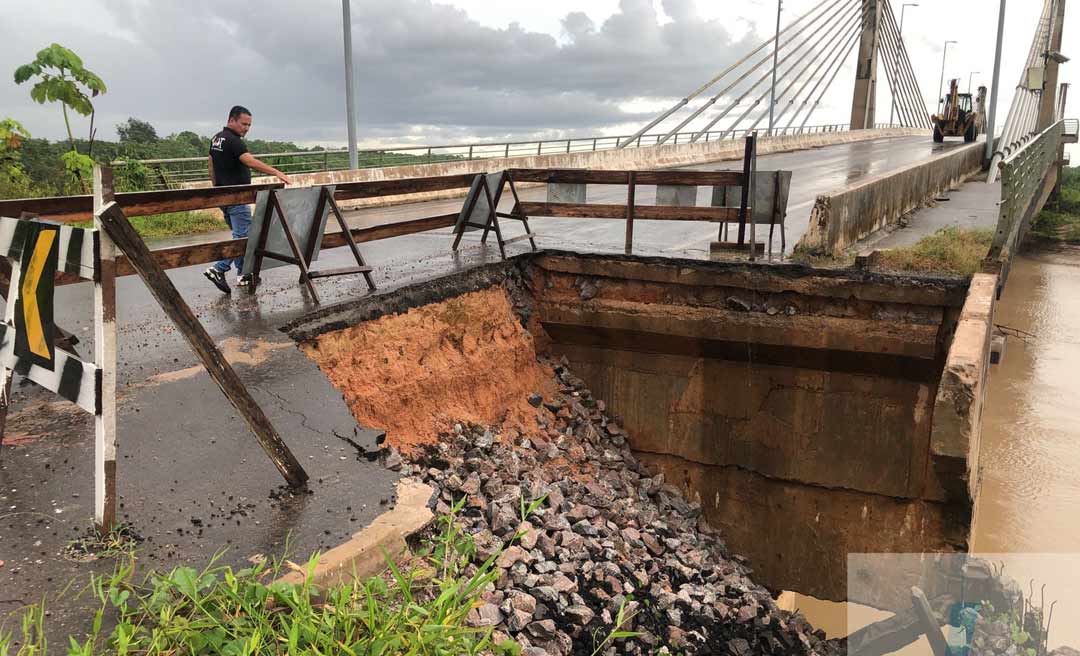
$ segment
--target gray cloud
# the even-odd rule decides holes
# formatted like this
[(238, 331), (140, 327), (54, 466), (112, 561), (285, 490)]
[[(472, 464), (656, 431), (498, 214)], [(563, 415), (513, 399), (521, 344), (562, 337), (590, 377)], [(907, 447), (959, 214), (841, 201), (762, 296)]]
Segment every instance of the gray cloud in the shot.
[[(429, 143), (468, 137), (505, 137), (568, 133), (587, 134), (612, 125), (646, 120), (652, 113), (624, 113), (619, 105), (634, 98), (663, 99), (680, 97), (750, 48), (750, 43), (737, 42), (719, 21), (700, 18), (693, 0), (664, 0), (664, 10), (671, 20), (662, 25), (650, 0), (622, 0), (619, 11), (598, 25), (579, 12), (565, 16), (563, 41), (513, 25), (500, 30), (484, 26), (459, 9), (425, 0), (354, 0), (352, 9), (361, 130), (366, 138), (386, 141), (413, 135)], [(0, 59), (0, 114), (22, 118), (36, 134), (58, 138), (60, 127), (53, 108), (39, 108), (28, 101), (28, 89), (12, 85), (9, 73), (52, 39), (74, 48), (109, 84), (109, 93), (97, 102), (103, 132), (130, 115), (148, 120), (164, 132), (192, 129), (206, 133), (216, 128), (230, 104), (246, 104), (255, 112), (255, 136), (303, 141), (341, 141), (344, 137), (340, 2), (333, 0), (306, 2), (267, 0), (256, 6), (200, 0), (177, 2), (134, 0), (97, 0), (77, 2), (15, 0), (27, 21), (0, 24), (0, 41), (6, 44)], [(81, 20), (97, 11), (95, 21)]]

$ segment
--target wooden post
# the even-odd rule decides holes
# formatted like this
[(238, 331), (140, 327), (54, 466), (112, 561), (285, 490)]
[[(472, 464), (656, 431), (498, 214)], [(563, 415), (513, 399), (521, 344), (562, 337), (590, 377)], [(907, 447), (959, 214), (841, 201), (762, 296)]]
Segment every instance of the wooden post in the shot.
[(748, 136), (745, 144), (743, 174), (743, 183), (742, 188), (739, 219), (738, 238), (738, 243), (741, 247), (745, 242), (745, 236), (746, 224), (748, 217), (748, 208), (752, 202), (749, 195), (750, 191), (750, 184), (752, 175), (751, 164), (751, 157), (753, 146), (752, 139)]
[(109, 203), (96, 215), (96, 219), (131, 263), (161, 307), (177, 327), (212, 377), (246, 422), (263, 448), (290, 486), (297, 488), (306, 484), (308, 476), (225, 358), (154, 258), (119, 207), (114, 203)]
[(636, 191), (636, 173), (632, 170), (628, 175), (627, 214), (625, 233), (625, 241), (624, 250), (627, 255), (632, 253), (634, 221), (634, 211)]
[(947, 643), (942, 633), (941, 627), (934, 616), (925, 594), (917, 587), (911, 587), (913, 609), (923, 631), (927, 637), (932, 650), (935, 656), (948, 656), (949, 650)]
[(744, 197), (748, 196), (750, 204), (746, 212), (747, 218), (750, 223), (750, 242), (749, 259), (752, 263), (756, 258), (755, 252), (756, 248), (756, 221), (754, 215), (754, 205), (756, 198), (756, 174), (757, 168), (756, 155), (757, 133), (755, 132), (748, 137), (748, 144), (747, 149), (750, 162), (750, 173), (746, 183), (747, 194)]
[(116, 374), (117, 345), (115, 268), (116, 252), (113, 242), (102, 228), (98, 214), (106, 204), (115, 200), (112, 168), (95, 165), (93, 175), (94, 228), (97, 232), (99, 261), (95, 265), (94, 298), (94, 324), (95, 328), (94, 359), (101, 372), (98, 413), (95, 418), (95, 495), (94, 518), (98, 531), (103, 535), (111, 531), (116, 521), (117, 497), (116, 474)]

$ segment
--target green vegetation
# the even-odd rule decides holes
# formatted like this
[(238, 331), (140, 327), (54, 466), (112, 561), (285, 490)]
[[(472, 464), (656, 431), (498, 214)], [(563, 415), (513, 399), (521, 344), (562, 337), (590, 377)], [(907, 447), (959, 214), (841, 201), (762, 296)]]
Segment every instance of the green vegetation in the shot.
[(883, 251), (877, 266), (884, 269), (908, 272), (920, 272), (949, 273), (962, 276), (969, 276), (977, 272), (987, 254), (993, 238), (993, 230), (965, 230), (954, 227), (947, 227), (920, 239), (914, 246)]
[(1034, 220), (1031, 230), (1034, 235), (1050, 240), (1080, 243), (1080, 167), (1063, 169), (1059, 197), (1048, 205)]
[[(226, 230), (228, 227), (221, 218), (207, 212), (197, 211), (186, 211), (145, 216), (132, 216), (129, 220), (137, 232), (146, 240), (155, 240), (181, 236), (194, 235)], [(77, 223), (77, 227), (89, 228), (93, 227), (92, 221)]]
[[(202, 570), (179, 566), (167, 574), (150, 574), (142, 583), (134, 583), (134, 558), (129, 559), (109, 576), (93, 576), (84, 594), (92, 594), (99, 606), (91, 619), (88, 635), (68, 638), (67, 653), (72, 656), (147, 654), (236, 655), (350, 654), (355, 655), (441, 654), (456, 655), (521, 653), (513, 641), (493, 644), (491, 628), (469, 627), (466, 621), (486, 587), (494, 583), (502, 572), (496, 565), (502, 549), (480, 563), (472, 537), (461, 532), (454, 517), (464, 504), (464, 496), (440, 522), (425, 551), (403, 565), (387, 559), (388, 573), (363, 580), (357, 579), (319, 591), (308, 582), (293, 584), (276, 580), (293, 565), (285, 560), (266, 561), (238, 571), (218, 564), (220, 553)], [(17, 633), (0, 626), (0, 656), (36, 656), (48, 653), (45, 602), (22, 611)], [(632, 619), (622, 607), (608, 635), (595, 635), (596, 654), (617, 639), (636, 635), (620, 629)], [(521, 518), (526, 519), (544, 502), (543, 498), (521, 504)], [(309, 580), (318, 562), (317, 554), (304, 566)], [(502, 548), (506, 548), (524, 536), (519, 533)]]
[[(36, 80), (29, 94), (36, 103), (60, 102), (70, 148), (59, 156), (66, 173), (65, 189), (77, 185), (83, 193), (87, 193), (93, 164), (92, 154), (95, 131), (93, 126), (94, 108), (90, 98), (106, 92), (106, 86), (102, 79), (84, 66), (82, 60), (72, 51), (58, 44), (54, 43), (38, 52), (34, 60), (17, 68), (14, 74), (15, 84)], [(89, 140), (86, 153), (81, 153), (77, 147), (71, 125), (68, 109), (81, 115), (90, 117)]]
[[(496, 554), (474, 567), (475, 547), (471, 538), (460, 532), (452, 514), (441, 519), (441, 529), (427, 553), (405, 567), (388, 560), (388, 575), (352, 581), (320, 591), (308, 582), (293, 584), (276, 581), (287, 568), (284, 560), (267, 561), (238, 571), (218, 564), (220, 553), (201, 571), (182, 566), (166, 574), (150, 574), (143, 583), (133, 583), (134, 562), (119, 566), (110, 577), (93, 576), (88, 589), (99, 604), (87, 636), (69, 639), (68, 655), (118, 654), (281, 654), (476, 654), (483, 651), (516, 652), (516, 645), (491, 645), (491, 629), (467, 627), (466, 619), (485, 587), (497, 579)], [(17, 652), (14, 634), (0, 632), (0, 656), (28, 656), (47, 653), (44, 608), (37, 604), (23, 613)], [(318, 558), (314, 555), (304, 568), (309, 575), (315, 570)], [(534, 503), (527, 506), (530, 513), (540, 504)], [(105, 632), (106, 619), (114, 628)]]

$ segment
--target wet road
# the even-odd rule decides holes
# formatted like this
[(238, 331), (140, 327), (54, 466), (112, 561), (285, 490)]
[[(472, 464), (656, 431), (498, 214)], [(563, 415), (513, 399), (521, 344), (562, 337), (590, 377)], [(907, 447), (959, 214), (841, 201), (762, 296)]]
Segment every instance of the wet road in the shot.
[[(276, 328), (317, 308), (296, 283), (295, 269), (268, 270), (257, 296), (222, 296), (201, 275), (202, 265), (169, 271), (170, 277), (312, 476), (312, 495), (280, 498), (280, 477), (136, 276), (118, 279), (119, 374), (118, 475), (122, 517), (147, 539), (139, 551), (141, 566), (163, 569), (182, 564), (201, 566), (217, 550), (228, 549), (224, 563), (240, 564), (255, 553), (280, 553), (288, 540), (294, 554), (304, 555), (341, 541), (370, 521), (390, 500), (397, 474), (363, 458), (345, 436), (367, 450), (375, 447), (372, 433), (353, 434), (355, 423), (339, 392)], [(112, 562), (76, 563), (63, 557), (66, 544), (91, 526), (93, 490), (93, 425), (91, 417), (32, 385), (16, 386), (6, 442), (0, 454), (0, 562), (0, 614), (84, 579), (89, 572), (111, 571)], [(762, 157), (759, 168), (794, 169), (788, 248), (802, 232), (815, 195), (852, 181), (922, 159), (938, 148), (922, 137), (873, 141)], [(361, 245), (382, 290), (499, 258), (497, 247), (480, 248), (473, 234), (460, 255), (450, 254), (448, 229)], [(543, 247), (622, 251), (622, 221), (537, 220)], [(635, 229), (637, 252), (704, 256), (715, 233), (711, 225), (639, 221)], [(78, 352), (92, 353), (92, 290), (86, 283), (57, 289), (56, 321), (83, 340)], [(352, 212), (350, 223), (362, 225), (457, 211), (460, 199)], [(353, 298), (367, 291), (361, 280), (346, 276), (317, 283), (324, 305)], [(56, 635), (72, 629), (89, 600), (76, 603), (69, 598), (51, 603)], [(347, 248), (323, 252), (321, 267), (347, 265)], [(590, 201), (621, 196), (621, 191), (594, 189)], [(734, 166), (731, 162), (698, 167), (717, 170)], [(521, 252), (526, 246), (519, 241), (510, 252)], [(646, 190), (640, 202), (652, 202)]]
[[(759, 156), (758, 170), (793, 170), (792, 186), (789, 197), (786, 243), (789, 252), (806, 230), (811, 209), (817, 196), (870, 177), (921, 161), (932, 155), (965, 145), (957, 140), (935, 145), (929, 137), (904, 137), (875, 140), (800, 151)], [(710, 224), (635, 220), (635, 248), (645, 253), (689, 256), (708, 255), (710, 241), (715, 239), (716, 229)], [(566, 242), (567, 246), (599, 251), (623, 251), (624, 222), (620, 220), (587, 220), (540, 218), (529, 221), (547, 244), (553, 239)], [(383, 208), (356, 210), (348, 213), (350, 225), (363, 226), (455, 212), (461, 208), (461, 200), (442, 200)], [(625, 203), (625, 186), (590, 185), (587, 192), (589, 203)], [(688, 167), (687, 170), (713, 171), (739, 168), (740, 162), (726, 161)], [(655, 203), (655, 187), (641, 186), (636, 194), (639, 205)], [(523, 199), (543, 200), (546, 192), (543, 188), (529, 188), (519, 191)], [(699, 190), (698, 205), (709, 205), (711, 193), (707, 187)], [(516, 235), (520, 230), (516, 222), (504, 220), (505, 232)], [(778, 231), (774, 236), (774, 248), (779, 252), (780, 236)], [(756, 237), (762, 242), (767, 236), (767, 227)], [(509, 201), (503, 207), (509, 211)]]

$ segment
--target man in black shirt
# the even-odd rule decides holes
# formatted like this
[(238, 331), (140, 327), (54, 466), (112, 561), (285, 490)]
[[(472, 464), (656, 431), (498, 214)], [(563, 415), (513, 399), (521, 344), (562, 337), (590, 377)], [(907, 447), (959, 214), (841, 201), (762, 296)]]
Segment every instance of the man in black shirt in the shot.
[[(212, 138), (208, 161), (210, 180), (214, 186), (247, 185), (251, 183), (251, 169), (276, 177), (287, 185), (292, 181), (279, 170), (260, 161), (249, 152), (242, 139), (251, 128), (251, 112), (243, 106), (234, 106), (230, 111), (226, 127)], [(222, 207), (222, 212), (234, 238), (247, 238), (251, 220), (251, 210), (247, 204)], [(242, 274), (243, 256), (218, 262), (203, 273), (223, 293), (230, 294), (231, 290), (224, 276), (234, 264), (238, 274)], [(237, 283), (240, 287), (250, 285), (251, 276), (240, 276)]]

